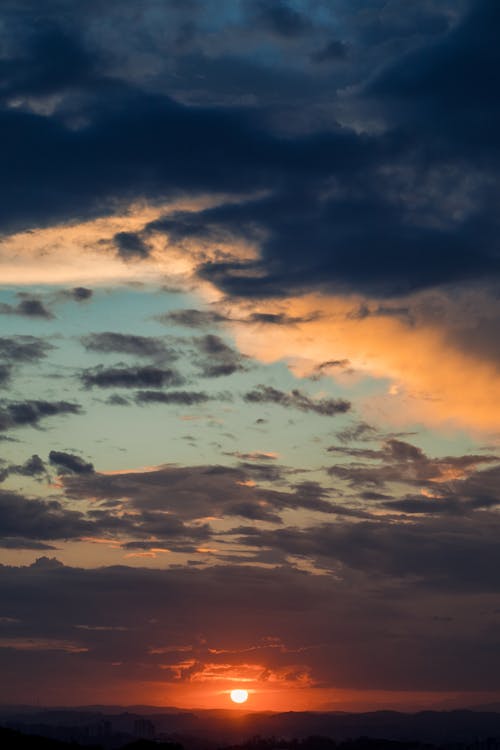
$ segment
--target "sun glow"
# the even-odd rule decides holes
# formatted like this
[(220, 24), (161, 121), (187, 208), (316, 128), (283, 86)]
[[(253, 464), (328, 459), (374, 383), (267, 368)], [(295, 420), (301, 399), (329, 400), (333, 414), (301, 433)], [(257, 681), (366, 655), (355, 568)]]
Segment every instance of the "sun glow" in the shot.
[(230, 697), (233, 702), (240, 704), (246, 702), (248, 698), (248, 691), (243, 689), (235, 689), (230, 691)]

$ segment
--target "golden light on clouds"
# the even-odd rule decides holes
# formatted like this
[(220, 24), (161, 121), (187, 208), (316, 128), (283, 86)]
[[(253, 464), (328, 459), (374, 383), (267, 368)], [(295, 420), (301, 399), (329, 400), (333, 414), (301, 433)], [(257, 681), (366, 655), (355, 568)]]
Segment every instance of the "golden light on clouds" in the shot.
[[(180, 211), (195, 212), (215, 206), (221, 201), (232, 202), (227, 196), (213, 195), (190, 199), (182, 199), (158, 205), (138, 203), (126, 207), (112, 215), (84, 221), (61, 224), (7, 235), (0, 239), (0, 274), (4, 286), (39, 285), (90, 284), (94, 285), (169, 282), (188, 287), (203, 288), (203, 296), (212, 300), (221, 297), (210, 285), (194, 278), (193, 271), (199, 263), (227, 253), (240, 260), (255, 257), (257, 248), (243, 242), (237, 244), (221, 238), (216, 247), (187, 240), (180, 243), (170, 242), (168, 232), (148, 230), (149, 224)], [(142, 238), (149, 256), (124, 260), (117, 252), (113, 238), (117, 233), (145, 233)]]
[[(167, 232), (148, 231), (145, 237), (149, 255), (145, 259), (124, 261), (113, 245), (113, 236), (120, 232), (142, 232), (150, 223), (179, 211), (196, 211), (216, 205), (221, 195), (157, 206), (136, 204), (115, 215), (79, 223), (61, 225), (6, 236), (1, 241), (0, 271), (4, 285), (36, 284), (41, 285), (90, 284), (97, 285), (143, 283), (162, 284), (170, 282), (199, 296), (201, 305), (213, 304), (234, 320), (229, 327), (241, 351), (267, 364), (283, 359), (297, 377), (327, 375), (349, 390), (365, 378), (388, 380), (378, 391), (357, 398), (357, 409), (365, 419), (397, 425), (416, 423), (452, 430), (458, 426), (477, 431), (495, 432), (498, 428), (497, 417), (490, 404), (500, 402), (500, 375), (495, 365), (449, 342), (446, 317), (419, 321), (417, 326), (397, 312), (406, 302), (390, 305), (358, 296), (312, 294), (280, 300), (243, 302), (225, 299), (218, 288), (196, 276), (196, 266), (209, 260), (241, 261), (257, 257), (259, 249), (250, 243), (236, 242), (229, 237), (218, 237), (217, 242), (186, 239), (171, 242)], [(277, 326), (249, 322), (250, 315), (278, 312), (290, 322)], [(416, 304), (424, 308), (427, 303), (424, 293)]]
[[(447, 337), (447, 328), (439, 323), (413, 326), (403, 319), (388, 315), (356, 315), (365, 301), (358, 297), (331, 297), (324, 295), (308, 295), (279, 302), (280, 313), (300, 322), (273, 326), (254, 323), (232, 323), (232, 330), (239, 348), (247, 354), (267, 363), (284, 360), (298, 377), (317, 376), (321, 365), (329, 362), (333, 364), (320, 370), (344, 386), (356, 386), (364, 378), (388, 379), (388, 383), (379, 393), (358, 397), (357, 406), (363, 417), (400, 426), (413, 421), (451, 430), (459, 426), (480, 431), (497, 431), (498, 419), (492, 403), (500, 403), (500, 374), (494, 365), (451, 344)], [(259, 312), (277, 311), (277, 303), (260, 304)], [(233, 305), (233, 318), (243, 317), (245, 307)]]

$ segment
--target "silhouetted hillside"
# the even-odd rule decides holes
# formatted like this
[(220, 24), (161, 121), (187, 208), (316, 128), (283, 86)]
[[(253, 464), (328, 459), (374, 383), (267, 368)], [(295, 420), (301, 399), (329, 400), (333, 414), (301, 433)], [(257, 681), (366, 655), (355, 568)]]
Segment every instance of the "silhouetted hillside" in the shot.
[[(343, 750), (410, 750), (427, 745), (456, 745), (455, 750), (500, 750), (500, 713), (471, 711), (428, 711), (412, 714), (384, 711), (357, 714), (328, 712), (250, 713), (236, 710), (200, 711), (170, 711), (143, 714), (127, 711), (119, 713), (69, 709), (20, 710), (0, 708), (0, 725), (32, 735), (84, 746), (100, 746), (106, 750), (117, 750), (129, 744), (131, 750), (146, 750), (149, 742), (162, 743), (170, 750), (180, 750), (179, 744), (188, 750), (216, 750), (222, 748), (245, 750), (330, 750), (334, 747)], [(360, 745), (360, 737), (369, 738)]]
[[(0, 727), (0, 747), (3, 750), (77, 750), (80, 748), (87, 750), (102, 750), (101, 745), (81, 745), (75, 742), (70, 743), (55, 739), (34, 734), (28, 734), (7, 728)], [(141, 739), (126, 743), (119, 750), (183, 750), (183, 746), (177, 743), (161, 742), (150, 740)]]
[[(73, 743), (68, 743), (54, 739), (36, 735), (27, 734), (14, 730), (0, 727), (0, 747), (4, 750), (76, 750), (79, 746)], [(88, 745), (86, 750), (89, 750)]]

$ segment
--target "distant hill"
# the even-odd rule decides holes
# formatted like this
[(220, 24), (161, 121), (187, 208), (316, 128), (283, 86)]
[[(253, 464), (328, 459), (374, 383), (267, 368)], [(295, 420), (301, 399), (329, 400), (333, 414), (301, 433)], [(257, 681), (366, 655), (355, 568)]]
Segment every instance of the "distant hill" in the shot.
[(77, 745), (35, 735), (27, 735), (18, 731), (0, 727), (0, 747), (4, 750), (76, 750)]
[[(80, 709), (0, 709), (0, 723), (13, 729), (69, 742), (118, 748), (135, 739), (143, 738), (182, 743), (186, 750), (209, 750), (224, 746), (239, 745), (254, 737), (291, 739), (321, 736), (340, 742), (361, 737), (407, 743), (431, 743), (436, 745), (450, 743), (474, 743), (500, 737), (500, 712), (474, 710), (426, 711), (410, 714), (388, 711), (361, 713), (319, 712), (254, 713), (230, 710), (206, 711), (151, 710), (148, 706), (137, 712), (128, 709), (119, 711), (96, 707)], [(494, 743), (485, 750), (495, 750), (498, 746)]]

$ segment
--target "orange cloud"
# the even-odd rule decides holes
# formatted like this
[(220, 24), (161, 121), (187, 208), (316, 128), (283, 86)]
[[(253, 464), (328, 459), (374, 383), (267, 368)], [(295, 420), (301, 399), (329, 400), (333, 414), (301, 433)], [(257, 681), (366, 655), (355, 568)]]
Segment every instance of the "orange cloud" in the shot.
[[(233, 322), (232, 329), (238, 346), (245, 353), (267, 363), (285, 360), (296, 375), (302, 377), (317, 374), (320, 364), (334, 362), (321, 370), (346, 387), (357, 383), (364, 377), (387, 379), (388, 383), (384, 391), (356, 402), (366, 418), (398, 425), (414, 422), (453, 428), (459, 426), (481, 431), (498, 431), (498, 413), (492, 405), (500, 403), (500, 373), (493, 363), (465, 351), (450, 341), (446, 325), (439, 320), (432, 323), (424, 320), (415, 325), (396, 315), (357, 315), (356, 311), (366, 306), (367, 301), (359, 297), (337, 297), (322, 295), (310, 295), (279, 302), (279, 312), (289, 317), (304, 321), (286, 325), (269, 325)], [(232, 306), (232, 317), (241, 319), (250, 309), (240, 304)], [(259, 304), (259, 312), (276, 312), (278, 307), (274, 301)]]

